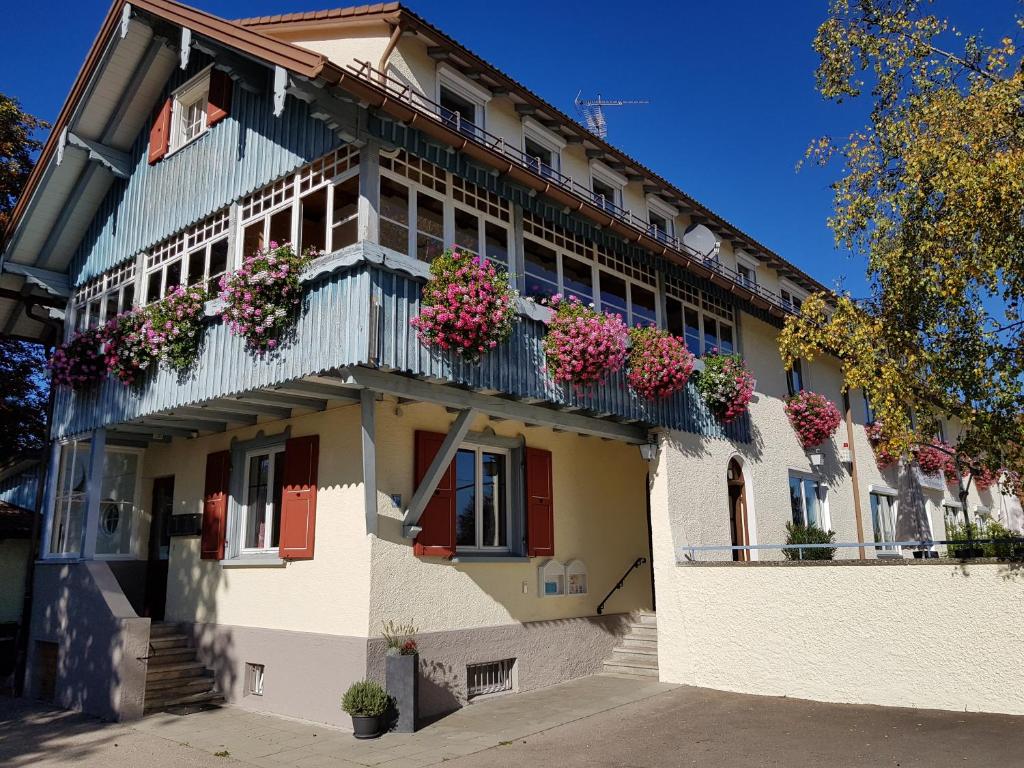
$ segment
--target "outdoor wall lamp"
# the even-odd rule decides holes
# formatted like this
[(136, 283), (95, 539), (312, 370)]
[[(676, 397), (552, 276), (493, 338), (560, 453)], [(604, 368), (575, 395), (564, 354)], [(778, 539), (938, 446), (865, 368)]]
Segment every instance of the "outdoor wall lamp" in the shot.
[(658, 443), (653, 441), (651, 442), (645, 443), (638, 446), (643, 459), (649, 462), (653, 460), (657, 457), (658, 449)]

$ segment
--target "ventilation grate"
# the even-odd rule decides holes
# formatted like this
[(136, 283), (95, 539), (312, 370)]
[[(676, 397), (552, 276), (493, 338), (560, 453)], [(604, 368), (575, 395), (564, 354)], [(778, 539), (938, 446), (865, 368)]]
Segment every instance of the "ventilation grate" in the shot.
[(246, 663), (246, 695), (253, 695), (262, 696), (264, 691), (264, 674), (265, 668), (263, 664)]
[(468, 698), (513, 690), (513, 675), (516, 659), (505, 659), (503, 660), (467, 665), (467, 684)]

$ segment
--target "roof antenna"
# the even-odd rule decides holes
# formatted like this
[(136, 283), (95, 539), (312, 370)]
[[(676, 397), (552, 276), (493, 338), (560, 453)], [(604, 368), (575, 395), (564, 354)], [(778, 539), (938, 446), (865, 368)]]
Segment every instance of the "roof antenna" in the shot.
[(596, 99), (582, 99), (582, 90), (580, 90), (574, 102), (578, 113), (581, 117), (585, 127), (601, 139), (607, 139), (607, 124), (603, 109), (608, 107), (649, 104), (647, 99), (638, 99), (626, 100), (620, 99), (603, 99), (599, 93)]

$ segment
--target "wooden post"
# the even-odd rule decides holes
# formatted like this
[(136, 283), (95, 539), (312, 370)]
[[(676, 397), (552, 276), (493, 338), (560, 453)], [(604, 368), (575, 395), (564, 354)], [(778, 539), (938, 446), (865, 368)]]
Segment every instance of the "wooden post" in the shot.
[(866, 553), (863, 545), (864, 539), (862, 508), (860, 493), (859, 475), (854, 436), (854, 424), (852, 414), (852, 410), (849, 393), (845, 392), (843, 396), (844, 401), (846, 428), (851, 460), (851, 478), (853, 489), (854, 508), (858, 539), (861, 543), (858, 549), (859, 559), (866, 559)]

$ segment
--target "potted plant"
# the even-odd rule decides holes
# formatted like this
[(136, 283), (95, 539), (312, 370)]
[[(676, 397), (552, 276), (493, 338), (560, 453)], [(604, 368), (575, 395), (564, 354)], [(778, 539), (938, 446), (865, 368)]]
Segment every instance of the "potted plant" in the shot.
[(342, 709), (352, 717), (353, 734), (356, 739), (370, 739), (379, 737), (384, 732), (384, 717), (391, 703), (387, 694), (381, 686), (374, 681), (363, 680), (352, 683), (343, 697)]
[(416, 731), (418, 716), (418, 646), (415, 636), (417, 628), (411, 624), (400, 625), (390, 620), (383, 624), (382, 634), (386, 645), (386, 688), (397, 712), (394, 724), (394, 731), (408, 733)]
[(103, 328), (89, 328), (75, 334), (65, 343), (57, 346), (48, 362), (52, 384), (77, 390), (87, 388), (101, 381), (106, 373), (106, 369), (103, 348), (105, 338)]
[(669, 397), (684, 389), (694, 367), (694, 357), (687, 349), (684, 340), (666, 331), (648, 327), (636, 327), (629, 330), (630, 345), (628, 378), (630, 385), (645, 400), (655, 400)]
[(620, 315), (603, 313), (585, 305), (575, 296), (554, 295), (547, 303), (553, 312), (543, 343), (548, 370), (555, 381), (569, 383), (580, 389), (598, 383), (623, 366), (627, 356), (628, 328)]
[(827, 398), (820, 394), (804, 390), (786, 399), (785, 411), (812, 466), (819, 467), (824, 464), (824, 455), (820, 446), (834, 435), (841, 421), (841, 415), (837, 407)]
[(890, 468), (896, 464), (899, 459), (888, 447), (883, 428), (883, 424), (879, 419), (865, 427), (868, 440), (872, 447), (878, 469), (883, 471)]
[(704, 368), (697, 377), (696, 388), (712, 413), (722, 424), (729, 424), (747, 412), (749, 403), (754, 393), (755, 381), (752, 375), (747, 369), (741, 357), (731, 354), (723, 354), (713, 351), (703, 358)]
[[(834, 543), (836, 534), (832, 531), (826, 531), (813, 524), (805, 526), (797, 523), (787, 522), (786, 526), (787, 534), (786, 545), (805, 545), (809, 544), (826, 545)], [(796, 546), (783, 548), (783, 554), (787, 560), (833, 560), (836, 551), (835, 547), (818, 546), (807, 548)]]

